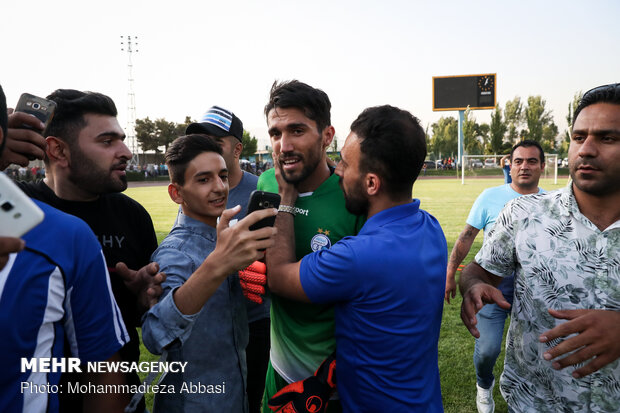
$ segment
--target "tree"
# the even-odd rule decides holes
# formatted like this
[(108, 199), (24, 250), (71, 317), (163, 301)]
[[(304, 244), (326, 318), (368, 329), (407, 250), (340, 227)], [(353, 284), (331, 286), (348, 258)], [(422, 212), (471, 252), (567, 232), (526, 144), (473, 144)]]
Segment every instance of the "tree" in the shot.
[(456, 118), (452, 117), (443, 117), (431, 125), (432, 135), (432, 146), (434, 152), (438, 158), (451, 156), (458, 151), (457, 145), (458, 139), (458, 122)]
[(153, 150), (157, 151), (159, 144), (156, 138), (156, 131), (155, 124), (151, 121), (149, 117), (142, 119), (136, 119), (135, 126), (136, 138), (140, 145), (143, 151)]
[(520, 139), (518, 138), (523, 135), (519, 129), (521, 127), (523, 120), (523, 112), (522, 114), (523, 107), (521, 102), (520, 97), (516, 96), (516, 97), (506, 103), (506, 106), (504, 110), (504, 116), (507, 127), (507, 131), (508, 133), (507, 138), (511, 145), (513, 145)]
[(502, 113), (499, 103), (495, 109), (491, 116), (490, 131), (490, 140), (487, 149), (490, 153), (503, 153), (503, 147), (504, 137), (508, 129), (507, 125), (502, 119)]
[(185, 132), (187, 128), (191, 123), (195, 123), (197, 121), (193, 120), (192, 120), (190, 116), (186, 116), (184, 122), (176, 125), (176, 130), (175, 132), (177, 136), (181, 136), (185, 135)]
[[(164, 151), (168, 149), (169, 144), (173, 141), (180, 135), (184, 134), (185, 129), (184, 124), (177, 124), (173, 122), (169, 122), (162, 118), (152, 121), (147, 117), (144, 119), (137, 119), (135, 129), (136, 133), (136, 137), (143, 151), (147, 151), (151, 150), (157, 153), (162, 153), (160, 147), (164, 146)], [(186, 117), (186, 122), (188, 121), (189, 117)]]
[(473, 117), (470, 109), (468, 108), (465, 112), (464, 116), (463, 125), (463, 131), (464, 149), (465, 153), (470, 154), (480, 154), (483, 148), (480, 141), (477, 139), (480, 128)]
[(563, 140), (560, 147), (560, 152), (563, 156), (567, 154), (570, 143), (571, 133), (574, 120), (574, 112), (583, 96), (583, 92), (580, 91), (574, 94), (572, 102), (569, 103), (568, 108), (568, 113), (566, 119), (569, 128), (565, 131)]
[(528, 97), (528, 102), (524, 112), (527, 125), (526, 139), (532, 140), (540, 143), (543, 148), (546, 152), (555, 151), (556, 147), (556, 140), (558, 133), (558, 129), (553, 120), (552, 112), (546, 108), (546, 101), (540, 95)]
[(489, 138), (490, 128), (489, 124), (485, 123), (480, 124), (476, 123), (475, 128), (476, 137), (481, 146), (479, 154), (481, 154), (485, 151), (488, 151), (489, 145)]
[(244, 130), (242, 137), (243, 149), (241, 154), (241, 158), (246, 158), (250, 156), (255, 154), (257, 150), (257, 140), (255, 137), (251, 137), (248, 131)]
[(160, 146), (164, 146), (164, 151), (167, 151), (169, 145), (178, 137), (177, 132), (177, 124), (173, 122), (169, 122), (163, 118), (160, 118), (155, 121), (156, 133), (157, 139), (160, 144)]

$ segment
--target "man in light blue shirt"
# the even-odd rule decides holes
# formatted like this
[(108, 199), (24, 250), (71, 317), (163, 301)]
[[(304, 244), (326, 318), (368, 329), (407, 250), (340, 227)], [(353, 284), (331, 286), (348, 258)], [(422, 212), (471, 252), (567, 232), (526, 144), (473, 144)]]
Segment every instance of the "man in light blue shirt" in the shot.
[[(538, 142), (525, 140), (515, 145), (511, 151), (510, 157), (512, 182), (500, 186), (489, 188), (482, 192), (473, 204), (466, 222), (465, 228), (456, 241), (451, 254), (447, 270), (445, 299), (449, 303), (456, 293), (455, 273), (458, 267), (469, 252), (475, 238), (480, 230), (484, 229), (484, 238), (486, 239), (504, 205), (509, 201), (523, 195), (544, 192), (537, 186), (544, 167), (544, 153)], [(479, 314), (478, 327), (481, 333), (475, 344), (474, 355), (474, 362), (477, 378), (477, 407), (479, 412), (484, 413), (494, 412), (494, 402), (492, 396), (494, 384), (493, 368), (500, 353), (505, 321), (509, 313), (495, 304), (484, 305)], [(507, 301), (512, 303), (514, 284), (514, 277), (510, 276), (503, 279), (499, 287)]]

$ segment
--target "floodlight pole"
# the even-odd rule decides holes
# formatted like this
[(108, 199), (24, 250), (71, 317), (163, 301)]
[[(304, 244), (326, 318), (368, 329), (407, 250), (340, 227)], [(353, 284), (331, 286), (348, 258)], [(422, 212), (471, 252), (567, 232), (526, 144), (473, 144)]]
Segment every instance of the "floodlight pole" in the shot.
[(457, 163), (456, 167), (458, 171), (459, 161), (461, 165), (461, 172), (462, 170), (461, 176), (463, 186), (465, 184), (464, 177), (464, 170), (465, 172), (463, 154), (464, 156), (464, 146), (463, 144), (464, 140), (463, 127), (465, 110), (459, 110), (458, 129), (458, 150)]
[[(135, 105), (135, 94), (133, 88), (133, 81), (134, 83), (133, 75), (132, 54), (134, 51), (131, 44), (139, 44), (134, 41), (138, 38), (135, 35), (133, 38), (134, 43), (132, 43), (132, 36), (126, 36), (126, 45), (121, 40), (121, 51), (127, 50), (128, 58), (128, 79), (129, 83), (127, 112), (126, 139), (127, 145), (132, 153), (132, 157), (130, 164), (135, 165), (139, 165), (138, 145), (135, 133), (136, 110)], [(123, 41), (125, 36), (120, 36)], [(138, 52), (137, 48), (134, 52)]]

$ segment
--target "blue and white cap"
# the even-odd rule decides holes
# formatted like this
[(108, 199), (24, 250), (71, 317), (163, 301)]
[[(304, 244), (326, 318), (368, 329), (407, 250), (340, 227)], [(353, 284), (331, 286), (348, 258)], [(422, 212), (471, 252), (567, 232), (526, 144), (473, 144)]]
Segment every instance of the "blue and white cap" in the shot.
[(233, 136), (242, 142), (243, 129), (243, 125), (240, 119), (233, 113), (223, 108), (217, 106), (213, 106), (206, 112), (202, 115), (200, 122), (190, 124), (185, 131), (186, 135), (193, 134), (205, 134), (217, 137)]

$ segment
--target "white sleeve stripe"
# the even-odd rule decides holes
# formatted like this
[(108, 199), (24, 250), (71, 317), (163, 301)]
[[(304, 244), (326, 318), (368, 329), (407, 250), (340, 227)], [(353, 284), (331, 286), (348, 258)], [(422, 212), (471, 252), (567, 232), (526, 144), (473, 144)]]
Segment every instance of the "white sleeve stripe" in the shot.
[[(55, 339), (55, 323), (63, 319), (64, 313), (63, 305), (65, 297), (65, 286), (62, 274), (57, 266), (48, 277), (48, 285), (47, 301), (42, 322), (37, 335), (37, 341), (33, 356), (35, 358), (48, 357), (52, 357), (52, 350)], [(48, 396), (46, 393), (28, 392), (23, 392), (24, 398), (23, 412), (46, 411), (48, 402)], [(33, 371), (29, 376), (27, 381), (33, 384), (45, 385), (48, 381), (47, 374)], [(70, 325), (73, 326), (72, 319)]]
[(79, 358), (79, 352), (75, 327), (73, 314), (72, 309), (72, 298), (73, 286), (67, 292), (67, 296), (65, 302), (65, 311), (66, 315), (65, 324), (65, 334), (69, 343), (70, 348), (71, 352), (71, 356)]

